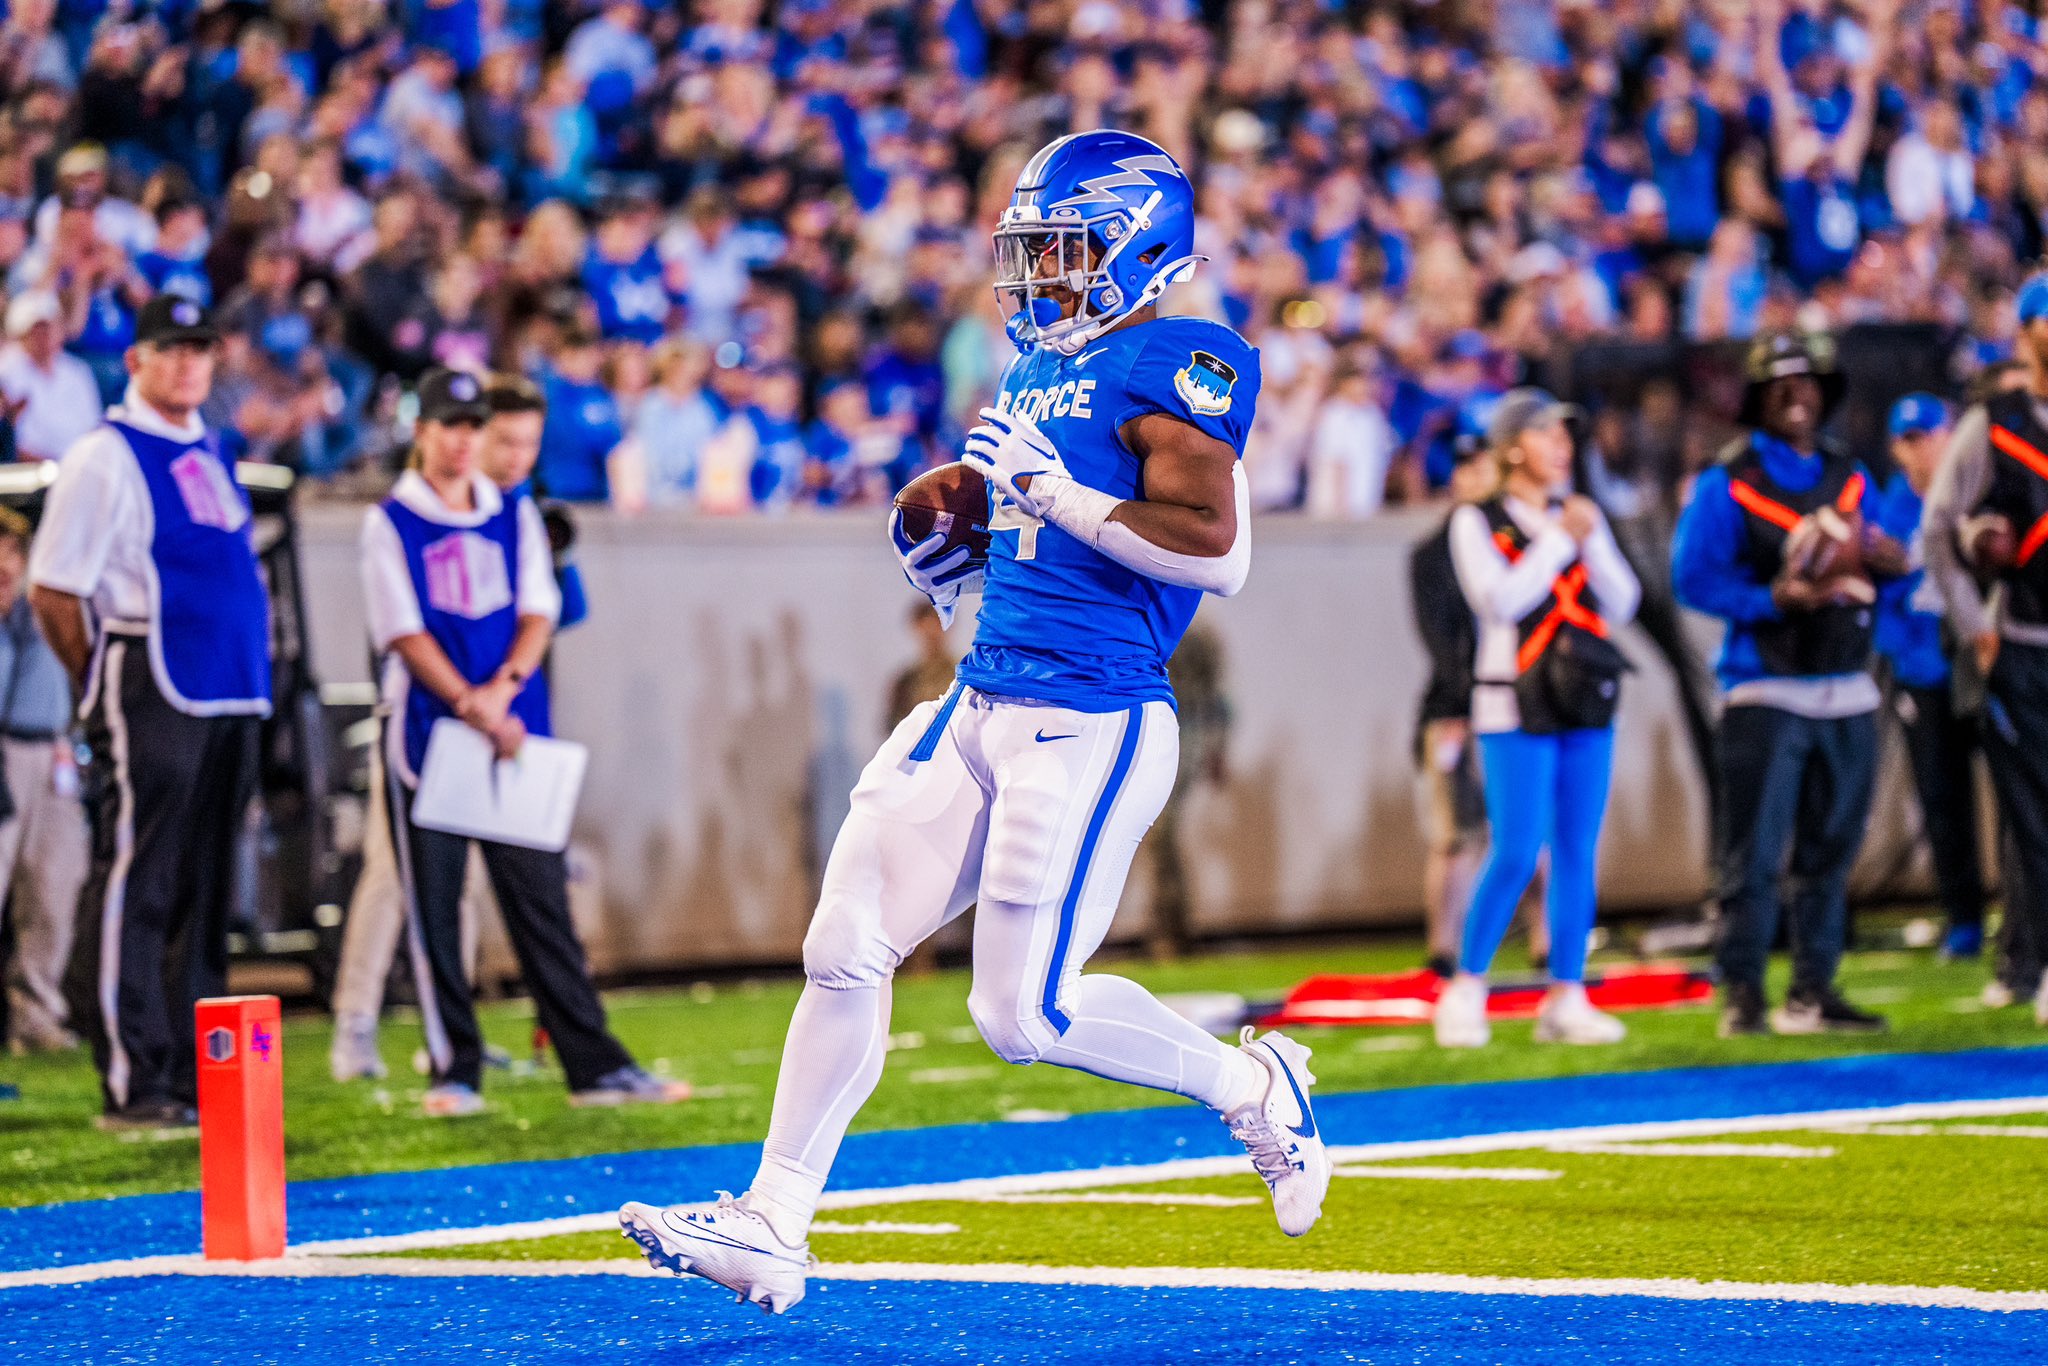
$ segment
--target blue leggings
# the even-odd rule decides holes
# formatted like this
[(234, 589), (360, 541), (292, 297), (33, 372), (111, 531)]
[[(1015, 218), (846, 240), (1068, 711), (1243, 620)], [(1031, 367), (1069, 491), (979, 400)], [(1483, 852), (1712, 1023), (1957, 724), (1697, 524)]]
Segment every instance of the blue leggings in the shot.
[(1555, 982), (1582, 981), (1588, 940), (1594, 922), (1597, 845), (1609, 789), (1613, 752), (1612, 729), (1585, 729), (1558, 734), (1500, 733), (1479, 736), (1492, 845), (1472, 898), (1461, 947), (1460, 970), (1483, 975), (1488, 970), (1546, 845), (1551, 853), (1546, 911), (1551, 939), (1549, 974)]

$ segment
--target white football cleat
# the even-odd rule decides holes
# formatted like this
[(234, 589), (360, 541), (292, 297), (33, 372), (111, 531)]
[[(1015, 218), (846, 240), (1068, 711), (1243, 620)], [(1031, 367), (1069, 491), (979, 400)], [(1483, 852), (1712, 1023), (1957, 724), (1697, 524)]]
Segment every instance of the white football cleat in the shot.
[(810, 1257), (807, 1243), (792, 1246), (782, 1242), (764, 1218), (726, 1191), (713, 1203), (662, 1208), (631, 1201), (618, 1211), (622, 1234), (639, 1245), (651, 1265), (678, 1275), (695, 1274), (736, 1292), (741, 1301), (760, 1305), (766, 1313), (781, 1314), (803, 1300)]
[(1311, 1050), (1275, 1031), (1253, 1042), (1253, 1028), (1244, 1028), (1239, 1047), (1268, 1072), (1268, 1082), (1264, 1098), (1223, 1117), (1233, 1136), (1245, 1145), (1255, 1170), (1269, 1188), (1279, 1226), (1290, 1238), (1303, 1236), (1316, 1224), (1331, 1180), (1331, 1164), (1307, 1094), (1315, 1079), (1308, 1069)]
[(1533, 1038), (1538, 1042), (1559, 1042), (1577, 1045), (1597, 1045), (1617, 1043), (1626, 1038), (1627, 1030), (1622, 1021), (1592, 1005), (1581, 983), (1561, 983), (1554, 986), (1545, 998), (1536, 1021)]
[(1438, 1046), (1448, 1048), (1478, 1048), (1490, 1043), (1490, 1027), (1487, 1016), (1488, 988), (1485, 978), (1460, 971), (1443, 989), (1437, 1001), (1433, 1015), (1434, 1036)]

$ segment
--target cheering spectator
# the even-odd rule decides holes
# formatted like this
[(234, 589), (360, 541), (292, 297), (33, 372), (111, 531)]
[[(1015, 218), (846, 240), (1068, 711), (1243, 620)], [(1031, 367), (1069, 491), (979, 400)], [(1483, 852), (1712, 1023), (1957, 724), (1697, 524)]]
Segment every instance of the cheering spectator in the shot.
[(62, 348), (62, 305), (55, 295), (41, 290), (20, 294), (7, 304), (4, 322), (9, 345), (0, 354), (0, 388), (12, 427), (15, 458), (27, 460), (55, 460), (78, 438), (99, 424), (102, 408), (98, 382), (89, 366)]

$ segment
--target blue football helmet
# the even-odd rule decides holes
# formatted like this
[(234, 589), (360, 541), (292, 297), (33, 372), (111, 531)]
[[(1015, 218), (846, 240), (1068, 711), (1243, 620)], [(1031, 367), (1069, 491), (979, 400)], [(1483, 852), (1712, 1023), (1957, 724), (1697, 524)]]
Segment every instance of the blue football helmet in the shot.
[(1064, 136), (1047, 145), (1029, 160), (994, 234), (998, 293), (1017, 300), (1006, 330), (1021, 351), (1043, 346), (1070, 356), (1136, 310), (1154, 302), (1168, 285), (1191, 278), (1201, 257), (1193, 255), (1194, 199), (1189, 179), (1173, 157), (1156, 144), (1127, 132), (1102, 130)]

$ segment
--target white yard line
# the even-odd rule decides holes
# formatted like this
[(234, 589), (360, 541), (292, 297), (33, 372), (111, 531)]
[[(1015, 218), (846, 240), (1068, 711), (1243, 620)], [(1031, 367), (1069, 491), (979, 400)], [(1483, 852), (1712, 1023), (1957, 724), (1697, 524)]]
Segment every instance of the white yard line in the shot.
[(1562, 1171), (1548, 1169), (1512, 1167), (1400, 1166), (1342, 1165), (1332, 1169), (1335, 1177), (1451, 1181), (1474, 1180), (1509, 1181), (1535, 1181), (1556, 1179), (1562, 1176)]
[[(1947, 1101), (1730, 1118), (1660, 1121), (1331, 1147), (1328, 1154), (1336, 1164), (1545, 1148), (1564, 1143), (1647, 1141), (1732, 1134), (1839, 1128), (1850, 1124), (1923, 1121), (2048, 1112), (2048, 1095), (1998, 1100)], [(1241, 1156), (1177, 1160), (1143, 1165), (1040, 1173), (825, 1193), (820, 1210), (842, 1210), (895, 1204), (974, 1200), (984, 1196), (1077, 1190), (1242, 1174), (1247, 1169)], [(448, 1228), (293, 1245), (285, 1262), (326, 1255), (393, 1252), (522, 1240), (616, 1227), (610, 1211), (463, 1229)], [(26, 1285), (78, 1283), (111, 1275), (160, 1274), (164, 1272), (106, 1271), (102, 1268), (191, 1264), (196, 1258), (161, 1257), (0, 1273), (0, 1290)], [(660, 1198), (705, 1192), (621, 1192), (622, 1197)]]
[[(1638, 1297), (1679, 1300), (1766, 1301), (1899, 1306), (2003, 1312), (2048, 1312), (2048, 1293), (1973, 1290), (1968, 1288), (1810, 1283), (1754, 1283), (1676, 1279), (1543, 1278), (1163, 1267), (1107, 1268), (1001, 1264), (829, 1263), (812, 1268), (813, 1279), (859, 1282), (931, 1282), (1134, 1288), (1233, 1289), (1567, 1297)], [(165, 1257), (101, 1264), (92, 1275), (47, 1284), (155, 1275), (249, 1276), (270, 1278), (666, 1276), (635, 1259), (564, 1261), (293, 1256), (261, 1263), (208, 1262), (196, 1257)]]
[(961, 1232), (959, 1225), (950, 1223), (897, 1223), (878, 1221), (847, 1223), (820, 1221), (811, 1226), (810, 1233), (832, 1235), (878, 1234), (925, 1236), (943, 1236)]
[(1981, 1137), (2005, 1137), (2031, 1139), (2048, 1139), (2048, 1126), (2018, 1125), (1989, 1125), (1874, 1124), (1857, 1126), (1844, 1126), (1831, 1131), (1847, 1134), (1894, 1136), (1938, 1136), (1951, 1135)]
[(1556, 1153), (1658, 1157), (1827, 1158), (1836, 1155), (1835, 1147), (1781, 1144), (1713, 1143), (1569, 1143), (1552, 1145), (1548, 1150)]

